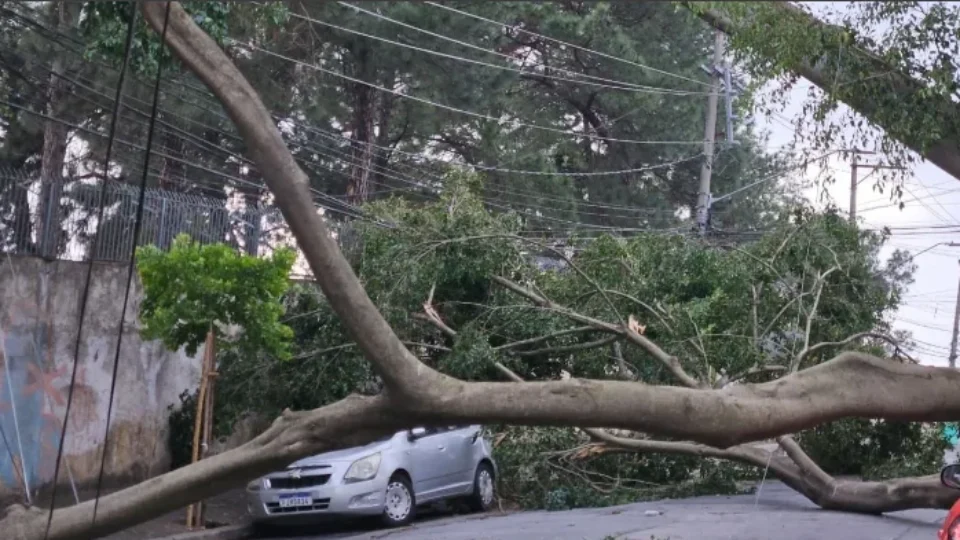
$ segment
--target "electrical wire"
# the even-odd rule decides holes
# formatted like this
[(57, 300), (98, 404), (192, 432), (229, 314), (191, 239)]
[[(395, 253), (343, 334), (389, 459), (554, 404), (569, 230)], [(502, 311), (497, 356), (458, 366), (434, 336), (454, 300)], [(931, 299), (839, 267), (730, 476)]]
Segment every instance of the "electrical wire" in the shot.
[[(588, 177), (610, 175), (620, 175), (647, 171), (666, 166), (667, 164), (619, 170), (603, 171), (568, 172), (554, 171), (542, 171), (515, 169), (510, 169), (494, 166), (486, 166), (478, 164), (471, 164), (470, 166), (479, 170), (494, 171), (505, 173), (544, 176), (583, 176)], [(202, 123), (192, 119), (165, 112), (165, 115), (175, 117), (214, 131), (239, 141), (238, 135), (225, 133), (220, 129)], [(398, 149), (386, 148), (370, 142), (362, 142), (360, 143), (423, 159), (433, 159), (429, 156), (405, 152)], [(229, 120), (222, 111), (216, 111), (205, 108), (201, 109), (225, 120), (229, 124)], [(190, 85), (182, 85), (197, 92), (203, 99), (209, 99), (209, 95), (205, 92)], [(173, 95), (186, 104), (193, 106), (198, 106), (198, 104), (185, 100), (178, 92), (165, 92)], [(696, 159), (703, 154), (699, 153), (688, 158), (683, 158), (677, 162)], [(335, 136), (349, 140), (350, 139), (340, 134), (334, 134)], [(287, 118), (286, 120), (297, 124), (294, 120)], [(108, 65), (103, 65), (109, 69), (114, 69)], [(209, 145), (213, 144), (203, 141)], [(174, 128), (182, 132), (179, 128)], [(234, 157), (239, 157), (234, 153)], [(296, 124), (300, 127), (304, 126)]]
[[(683, 162), (691, 160), (695, 156), (688, 158), (683, 158), (677, 161), (660, 164), (643, 168), (633, 169), (626, 171), (620, 171), (620, 172), (649, 171), (674, 166)], [(525, 195), (516, 191), (500, 190), (493, 188), (491, 190), (495, 192), (505, 193), (518, 196), (542, 198), (542, 195), (536, 194)], [(250, 161), (240, 156), (233, 152), (211, 143), (206, 143), (206, 144), (222, 151), (235, 158), (246, 162)], [(295, 143), (297, 142), (289, 142), (292, 146), (296, 146), (329, 157), (329, 155), (321, 153), (317, 148)], [(249, 182), (235, 177), (231, 175), (226, 175), (214, 170), (204, 169), (217, 174), (224, 176), (236, 182), (244, 182), (249, 184)], [(320, 130), (314, 129), (310, 131), (321, 133), (325, 136), (336, 137), (341, 139), (348, 140), (347, 138), (341, 135), (334, 134)], [(618, 208), (610, 205), (602, 205), (594, 203), (585, 203), (581, 201), (577, 205), (588, 205), (603, 208)], [(623, 211), (638, 212), (642, 212), (645, 210), (632, 207), (620, 207)], [(607, 215), (605, 214), (598, 214), (581, 210), (577, 213), (584, 215)], [(389, 178), (395, 178), (388, 174), (377, 171), (371, 171)], [(141, 115), (147, 114), (134, 108), (130, 108), (132, 109)], [(181, 160), (177, 160), (189, 165), (193, 165), (194, 164)], [(254, 187), (262, 188), (265, 186), (258, 184), (254, 185)], [(329, 167), (327, 167), (336, 172), (342, 174), (346, 174)], [(223, 133), (221, 130), (220, 133), (226, 136), (232, 136), (234, 135)], [(571, 202), (571, 201), (556, 199), (555, 200), (562, 202)], [(540, 205), (542, 209), (550, 208), (552, 207)], [(346, 214), (352, 217), (356, 217), (356, 214)], [(442, 177), (432, 176), (442, 181)], [(386, 148), (376, 145), (372, 145), (378, 148)], [(340, 152), (336, 152), (342, 155), (347, 155)], [(162, 154), (161, 157), (169, 157)], [(356, 167), (357, 163), (351, 163)], [(120, 139), (122, 143), (127, 142)], [(405, 189), (403, 188), (392, 188), (395, 189)], [(310, 165), (308, 161), (305, 165)], [(602, 174), (610, 174), (608, 173), (599, 173)], [(363, 143), (367, 145), (371, 143)], [(363, 167), (360, 168), (370, 170)], [(73, 94), (79, 96), (79, 94)], [(381, 168), (379, 166), (374, 167)]]
[[(252, 187), (261, 188), (265, 186), (247, 180), (178, 158), (162, 152), (152, 151), (153, 154), (178, 163), (204, 171), (240, 184), (248, 185)], [(92, 129), (68, 122), (33, 110), (23, 106), (0, 99), (0, 105), (5, 105), (42, 118), (62, 124), (74, 129), (99, 137), (107, 138), (107, 136)], [(325, 209), (351, 217), (363, 218), (365, 217), (358, 208), (315, 189), (310, 188), (314, 195), (338, 205), (348, 208), (357, 208), (356, 210), (346, 210), (333, 206), (329, 206), (317, 203)], [(115, 137), (115, 142), (141, 151), (145, 149), (137, 144)]]
[[(506, 168), (469, 163), (463, 165), (476, 169), (488, 172), (493, 172), (531, 176), (570, 177), (588, 177), (615, 176), (650, 171), (662, 168), (666, 168), (697, 159), (703, 156), (701, 152), (667, 163), (626, 169), (603, 171), (566, 172), (562, 171), (542, 171)], [(287, 118), (282, 118), (297, 126), (314, 133), (333, 137), (403, 155), (423, 159), (439, 161), (448, 165), (453, 163), (432, 158), (426, 155), (403, 151), (395, 148), (386, 147), (372, 142), (354, 141), (346, 136), (311, 126), (305, 126)], [(275, 116), (276, 120), (281, 120), (279, 116)]]
[[(143, 171), (139, 188), (139, 195), (132, 237), (133, 247), (127, 269), (127, 277), (117, 331), (117, 340), (115, 349), (104, 434), (104, 443), (96, 487), (96, 491), (92, 515), (91, 528), (95, 525), (97, 516), (104, 472), (109, 446), (109, 432), (114, 402), (121, 352), (124, 324), (135, 270), (136, 250), (142, 228), (144, 212), (147, 180), (152, 148), (154, 137), (154, 129), (157, 119), (161, 77), (163, 72), (162, 64), (158, 64), (153, 96), (153, 102), (145, 146)], [(172, 2), (167, 2), (162, 32), (160, 37), (161, 51), (165, 48), (169, 20)], [(135, 12), (137, 4), (132, 4)], [(131, 16), (132, 21), (136, 18)]]
[[(706, 96), (710, 92), (689, 91), (633, 85), (632, 83), (618, 82), (614, 84), (607, 84), (581, 80), (542, 73), (527, 71), (517, 68), (490, 63), (403, 43), (379, 36), (347, 28), (296, 13), (290, 13), (292, 17), (345, 32), (416, 51), (458, 61), (516, 73), (523, 75), (533, 75), (539, 78), (569, 82), (601, 88), (638, 93), (686, 96)], [(560, 70), (555, 67), (550, 67), (551, 70)], [(388, 18), (383, 17), (389, 21), (398, 22)], [(495, 51), (485, 50), (490, 53)]]
[(569, 131), (563, 129), (517, 121), (509, 121), (485, 114), (458, 108), (401, 92), (359, 79), (328, 69), (253, 45), (240, 42), (231, 38), (226, 38), (229, 42), (239, 47), (259, 52), (271, 56), (320, 72), (383, 92), (445, 110), (480, 119), (492, 121), (501, 124), (510, 124), (514, 127), (522, 127), (598, 141), (643, 145), (701, 145), (704, 141), (661, 141), (622, 139)]
[[(482, 47), (421, 28), (360, 7), (346, 2), (338, 1), (340, 5), (353, 10), (415, 31), (439, 39), (460, 45), (471, 49), (505, 58), (513, 62), (517, 61), (515, 57)], [(555, 71), (602, 82), (652, 91), (659, 93), (673, 93), (679, 95), (701, 95), (694, 91), (657, 87), (632, 83), (624, 81), (597, 76), (553, 66), (548, 67), (541, 64), (540, 66)], [(699, 81), (694, 81), (704, 85), (706, 84)]]
[[(56, 505), (57, 480), (62, 459), (67, 427), (74, 394), (82, 336), (83, 325), (89, 297), (95, 256), (99, 242), (99, 234), (102, 226), (108, 180), (105, 176), (102, 184), (98, 209), (98, 218), (87, 266), (87, 270), (78, 313), (78, 326), (74, 348), (73, 363), (63, 425), (61, 431), (54, 471), (51, 503), (44, 534), (44, 540), (48, 539), (52, 523), (53, 515)], [(130, 60), (134, 30), (136, 24), (138, 11), (135, 4), (131, 4), (131, 14), (128, 21), (121, 71), (117, 86), (103, 170), (105, 175), (109, 171), (118, 119), (123, 97), (124, 81)]]
[[(618, 174), (630, 172), (635, 172), (670, 166), (671, 164), (667, 163), (649, 167), (620, 171), (607, 171), (589, 172), (584, 174), (590, 175), (613, 174)], [(585, 173), (553, 173), (541, 171), (525, 171), (513, 169), (505, 169), (499, 168), (500, 172), (508, 172), (521, 174), (526, 173), (549, 175), (563, 175), (578, 176)], [(615, 208), (615, 205), (601, 205), (594, 203), (586, 203), (583, 201), (577, 201), (576, 204), (581, 205), (590, 205), (603, 208)], [(629, 211), (634, 212), (642, 210), (630, 207), (623, 207), (623, 211)], [(480, 166), (476, 168), (485, 168), (489, 170), (499, 170), (495, 167), (486, 167)], [(538, 212), (550, 208), (542, 206), (536, 209)], [(534, 215), (534, 217), (542, 219), (551, 219), (547, 217)], [(405, 188), (391, 187), (390, 190), (399, 190)], [(420, 184), (415, 184), (417, 187), (422, 189), (426, 187)], [(425, 156), (407, 153), (410, 155), (415, 155), (419, 158), (424, 158)], [(577, 223), (564, 220), (563, 223), (573, 224)], [(335, 136), (346, 139), (347, 138), (343, 136), (338, 134)], [(328, 167), (337, 172), (342, 174), (342, 172)], [(312, 151), (316, 151), (316, 149), (307, 147)], [(508, 191), (502, 190), (501, 192), (509, 193)], [(202, 94), (205, 99), (207, 94)], [(196, 105), (192, 103), (186, 102), (192, 105)], [(505, 208), (501, 204), (500, 208)], [(403, 153), (402, 151), (398, 151), (398, 153)], [(560, 201), (563, 202), (571, 202), (569, 201)], [(219, 115), (223, 113), (215, 113)], [(693, 158), (685, 158), (689, 160)]]
[[(605, 53), (577, 45), (520, 28), (515, 25), (510, 25), (490, 19), (468, 12), (434, 2), (426, 0), (425, 4), (429, 5), (502, 27), (508, 27), (519, 32), (561, 45), (599, 56), (605, 58), (657, 73), (662, 75), (679, 79), (704, 86), (710, 87), (712, 85), (698, 80), (618, 57)], [(344, 2), (337, 2), (343, 5)]]

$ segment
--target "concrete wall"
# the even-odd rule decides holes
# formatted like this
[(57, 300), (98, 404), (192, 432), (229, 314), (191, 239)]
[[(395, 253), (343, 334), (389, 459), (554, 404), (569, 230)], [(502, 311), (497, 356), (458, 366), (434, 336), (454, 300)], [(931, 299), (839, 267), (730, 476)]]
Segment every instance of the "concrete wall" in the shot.
[[(87, 263), (59, 261), (50, 263), (34, 257), (1, 256), (0, 267), (0, 422), (4, 438), (0, 438), (0, 496), (21, 487), (21, 472), (32, 491), (51, 483), (67, 402), (77, 334), (79, 306), (86, 277)], [(169, 405), (179, 404), (180, 392), (198, 386), (201, 350), (196, 357), (166, 350), (159, 342), (143, 342), (138, 334), (141, 287), (136, 277), (124, 323), (114, 407), (112, 412), (105, 475), (111, 483), (137, 481), (166, 471), (170, 461), (167, 443)], [(68, 485), (71, 476), (82, 487), (95, 484), (99, 470), (120, 314), (128, 270), (125, 264), (97, 263), (94, 267), (79, 354), (76, 381), (64, 445), (65, 459), (58, 478), (61, 485)]]

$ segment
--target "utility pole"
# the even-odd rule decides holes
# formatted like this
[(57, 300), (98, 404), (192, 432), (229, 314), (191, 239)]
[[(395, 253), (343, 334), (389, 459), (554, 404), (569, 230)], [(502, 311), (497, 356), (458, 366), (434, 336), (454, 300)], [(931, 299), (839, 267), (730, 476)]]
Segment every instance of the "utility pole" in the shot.
[[(904, 167), (893, 166), (878, 164), (863, 164), (858, 161), (858, 156), (863, 155), (875, 155), (875, 152), (856, 149), (848, 150), (852, 153), (851, 164), (851, 181), (850, 190), (849, 219), (850, 223), (856, 224), (857, 206), (857, 195), (858, 185), (877, 170), (885, 169), (896, 170), (905, 170)], [(867, 168), (874, 170), (862, 178), (858, 178), (858, 173), (860, 168)]]
[(951, 369), (955, 369), (956, 365), (958, 342), (958, 334), (960, 334), (960, 284), (958, 284), (958, 290), (953, 327), (952, 338), (949, 357), (948, 358), (949, 366)]
[(849, 222), (856, 225), (857, 199), (857, 190), (858, 182), (857, 178), (858, 170), (858, 154), (856, 150), (853, 154), (851, 162), (851, 181), (850, 192), (849, 215)]
[(725, 36), (723, 32), (717, 31), (715, 35), (715, 44), (712, 69), (710, 70), (713, 78), (712, 90), (709, 94), (703, 147), (704, 159), (701, 170), (698, 196), (696, 217), (698, 230), (701, 236), (706, 236), (709, 220), (711, 197), (710, 187), (713, 166), (717, 116), (721, 80), (722, 72), (717, 71), (722, 62), (725, 43)]
[[(950, 353), (948, 359), (950, 369), (956, 369), (956, 361), (958, 354), (958, 337), (960, 337), (960, 284), (958, 284), (958, 290), (956, 302), (951, 344), (950, 347)], [(960, 243), (956, 242), (938, 242), (911, 256), (911, 261), (921, 254), (929, 251), (939, 246), (960, 247)]]

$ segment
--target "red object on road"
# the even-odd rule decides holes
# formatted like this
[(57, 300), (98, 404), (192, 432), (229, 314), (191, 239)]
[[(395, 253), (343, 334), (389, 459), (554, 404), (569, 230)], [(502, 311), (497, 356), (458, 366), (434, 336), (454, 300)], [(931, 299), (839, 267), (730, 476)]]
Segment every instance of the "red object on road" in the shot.
[(958, 502), (953, 505), (945, 519), (943, 527), (938, 531), (938, 540), (960, 540), (960, 499)]
[[(943, 526), (938, 532), (938, 540), (960, 540), (960, 499), (951, 508), (946, 517)], [(953, 464), (942, 468), (940, 477), (941, 482), (944, 486), (956, 489), (960, 489), (960, 464)]]

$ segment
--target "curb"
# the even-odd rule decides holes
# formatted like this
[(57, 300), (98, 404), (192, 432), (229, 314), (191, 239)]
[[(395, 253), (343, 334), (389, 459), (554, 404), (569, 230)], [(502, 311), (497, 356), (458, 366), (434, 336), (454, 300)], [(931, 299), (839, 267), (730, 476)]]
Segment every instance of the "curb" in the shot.
[(252, 536), (252, 527), (248, 524), (240, 525), (226, 526), (192, 532), (184, 533), (158, 538), (153, 540), (241, 540), (246, 539)]

